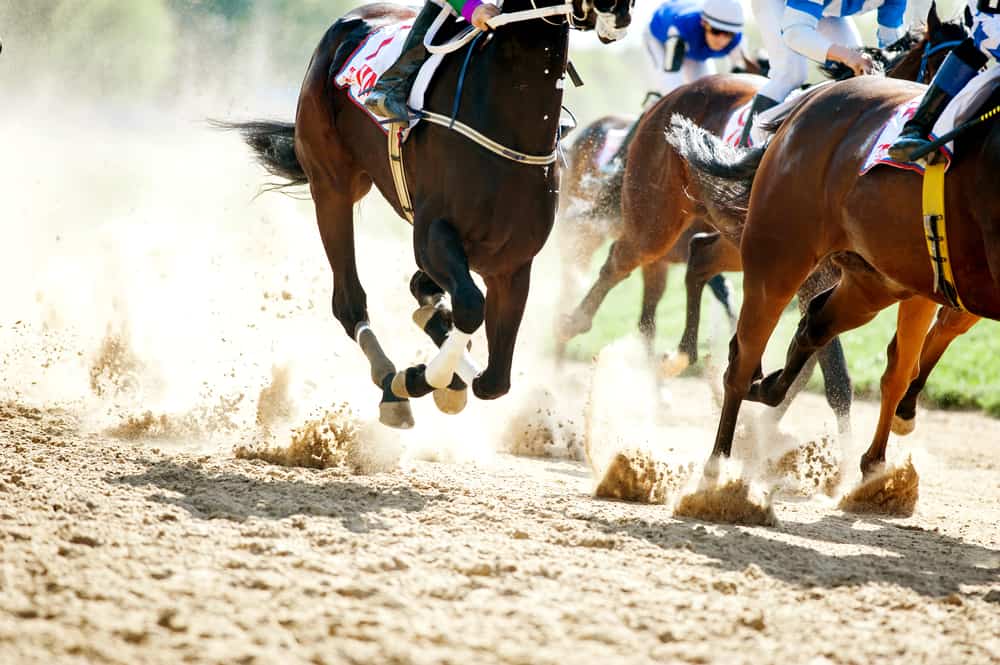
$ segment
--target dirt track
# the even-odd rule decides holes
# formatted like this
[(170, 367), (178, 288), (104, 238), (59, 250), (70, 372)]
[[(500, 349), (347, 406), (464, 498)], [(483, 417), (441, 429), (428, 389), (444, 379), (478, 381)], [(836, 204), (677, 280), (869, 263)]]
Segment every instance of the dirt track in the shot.
[[(672, 518), (667, 507), (594, 500), (589, 470), (582, 462), (502, 456), (455, 464), (408, 460), (396, 471), (359, 477), (344, 469), (293, 469), (234, 459), (227, 450), (204, 455), (81, 432), (73, 415), (9, 403), (0, 407), (0, 662), (222, 662), (491, 663), (724, 662), (745, 663), (996, 662), (1000, 655), (1000, 488), (995, 443), (1000, 437), (1000, 423), (974, 415), (926, 412), (909, 444), (925, 451), (917, 459), (922, 494), (915, 517), (898, 519), (844, 515), (823, 499), (778, 502), (776, 529), (722, 526)], [(711, 399), (701, 381), (672, 382), (678, 425), (688, 407)], [(822, 400), (810, 395), (791, 414), (794, 424), (827, 417)], [(863, 432), (874, 416), (872, 405), (860, 405), (857, 427)]]
[[(584, 403), (591, 387), (586, 368), (567, 378), (548, 374), (543, 363), (555, 298), (552, 265), (539, 262), (516, 358), (515, 393), (452, 418), (439, 417), (428, 399), (414, 406), (418, 428), (400, 439), (366, 428), (357, 447), (389, 471), (359, 476), (346, 469), (292, 469), (234, 458), (234, 447), (254, 442), (262, 387), (275, 387), (266, 412), (299, 424), (317, 409), (348, 400), (369, 421), (378, 404), (363, 358), (330, 315), (330, 276), (308, 205), (273, 196), (253, 200), (261, 176), (238, 141), (195, 130), (95, 128), (87, 115), (85, 136), (63, 122), (30, 133), (30, 149), (17, 122), (0, 123), (3, 144), (35, 161), (9, 163), (0, 214), (7, 243), (0, 243), (0, 414), (0, 663), (547, 663), (688, 662), (753, 663), (996, 662), (1000, 656), (1000, 422), (969, 414), (923, 413), (916, 433), (890, 450), (912, 449), (921, 481), (916, 515), (907, 519), (848, 516), (826, 496), (777, 502), (777, 528), (720, 526), (671, 517), (671, 508), (593, 499), (594, 480), (584, 462), (494, 455), (499, 444), (534, 452), (540, 442), (522, 437), (525, 428), (579, 448)], [(652, 443), (667, 457), (694, 461), (709, 448), (717, 413), (705, 381), (672, 380), (662, 404), (648, 404), (651, 391), (627, 371), (638, 364), (623, 360), (595, 414), (619, 416), (599, 439), (610, 447)], [(358, 217), (358, 255), (374, 326), (398, 364), (425, 361), (431, 344), (408, 320), (414, 305), (406, 289), (413, 265), (403, 225), (367, 201)], [(787, 445), (817, 441), (833, 419), (820, 398), (807, 396), (789, 413), (786, 436), (764, 435), (761, 447), (776, 455)], [(38, 164), (63, 163), (69, 144), (82, 155), (50, 178), (37, 178)], [(855, 409), (855, 431), (860, 442), (873, 430), (873, 406)], [(26, 127), (41, 127), (52, 106), (38, 105), (16, 115)], [(759, 467), (767, 461), (750, 446), (749, 456)]]

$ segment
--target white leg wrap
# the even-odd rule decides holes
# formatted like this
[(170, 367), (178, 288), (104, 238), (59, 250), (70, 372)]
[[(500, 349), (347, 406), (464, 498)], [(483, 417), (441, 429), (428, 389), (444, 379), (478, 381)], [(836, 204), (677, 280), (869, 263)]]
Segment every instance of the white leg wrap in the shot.
[(466, 350), (459, 362), (456, 372), (459, 376), (466, 384), (467, 386), (471, 386), (473, 381), (482, 371), (477, 365), (470, 353)]
[(452, 377), (461, 362), (471, 335), (454, 328), (441, 347), (438, 354), (426, 365), (425, 377), (429, 385), (435, 388), (445, 388), (451, 383)]

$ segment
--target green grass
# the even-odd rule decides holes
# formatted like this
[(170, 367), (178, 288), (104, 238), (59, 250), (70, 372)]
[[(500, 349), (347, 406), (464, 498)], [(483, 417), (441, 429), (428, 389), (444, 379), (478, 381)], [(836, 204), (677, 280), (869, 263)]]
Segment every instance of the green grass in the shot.
[[(1000, 417), (1000, 391), (995, 388), (1000, 377), (1000, 339), (994, 321), (983, 321), (952, 344), (930, 377), (923, 396), (925, 404), (945, 408), (980, 409), (995, 417)], [(636, 330), (642, 292), (641, 273), (637, 271), (611, 292), (596, 316), (592, 330), (571, 342), (567, 350), (571, 356), (580, 359), (590, 359), (605, 345)], [(843, 335), (842, 340), (856, 392), (860, 396), (877, 397), (881, 375), (885, 368), (886, 348), (895, 331), (896, 306), (884, 311), (869, 324)], [(663, 352), (675, 350), (683, 328), (684, 318), (684, 268), (675, 265), (671, 270), (666, 295), (657, 312), (657, 350)], [(703, 303), (702, 331), (699, 349), (701, 357), (710, 352), (723, 363), (731, 333), (710, 291), (706, 288)], [(799, 318), (797, 307), (793, 302), (785, 312), (766, 352), (764, 362), (765, 372), (779, 368)], [(727, 275), (734, 288), (734, 299), (737, 309), (740, 301), (741, 274)], [(603, 248), (594, 258), (594, 275), (608, 252)], [(817, 370), (810, 384), (812, 390), (821, 390), (820, 374)]]

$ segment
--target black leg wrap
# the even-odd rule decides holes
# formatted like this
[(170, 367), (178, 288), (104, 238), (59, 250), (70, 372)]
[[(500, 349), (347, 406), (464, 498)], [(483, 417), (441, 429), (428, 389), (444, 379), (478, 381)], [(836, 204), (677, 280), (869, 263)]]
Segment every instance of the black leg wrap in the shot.
[(422, 397), (432, 392), (435, 389), (429, 385), (426, 380), (425, 375), (426, 366), (423, 364), (414, 367), (407, 368), (404, 372), (398, 373), (392, 378), (391, 385), (392, 391), (396, 396), (404, 395), (411, 398), (417, 398)]
[(386, 403), (391, 402), (396, 402), (407, 401), (407, 398), (398, 396), (392, 391), (392, 384), (394, 376), (392, 374), (385, 376), (380, 386), (383, 391), (383, 395), (382, 402)]
[(450, 311), (438, 308), (424, 326), (424, 331), (438, 347), (442, 346), (446, 338), (452, 327), (452, 317)]

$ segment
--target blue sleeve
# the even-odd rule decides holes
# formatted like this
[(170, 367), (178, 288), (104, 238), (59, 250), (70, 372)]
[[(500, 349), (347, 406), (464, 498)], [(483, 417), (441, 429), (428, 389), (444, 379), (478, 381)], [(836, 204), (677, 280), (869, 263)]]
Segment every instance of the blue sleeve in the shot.
[[(816, 19), (817, 21), (821, 19), (823, 15), (824, 5), (822, 0), (787, 0), (786, 6), (809, 15)], [(905, 0), (902, 1), (905, 8)]]
[(650, 22), (650, 29), (651, 33), (659, 42), (666, 42), (670, 28), (674, 26), (677, 16), (672, 6), (668, 3), (664, 4), (655, 11)]
[(900, 28), (903, 24), (907, 1), (905, 0), (886, 0), (877, 10), (877, 22), (879, 26), (890, 28)]

